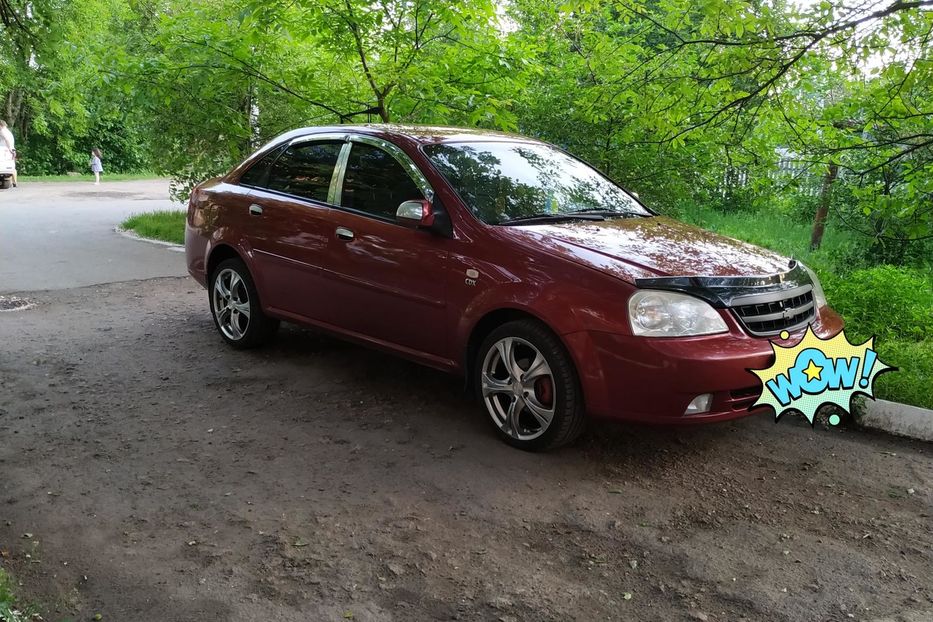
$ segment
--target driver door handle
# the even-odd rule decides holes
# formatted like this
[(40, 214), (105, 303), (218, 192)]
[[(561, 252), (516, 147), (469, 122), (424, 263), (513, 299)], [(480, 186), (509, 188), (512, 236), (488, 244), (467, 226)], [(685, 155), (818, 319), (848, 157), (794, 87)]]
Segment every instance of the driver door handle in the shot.
[(260, 205), (256, 204), (251, 204), (249, 207), (249, 214), (255, 216), (259, 216), (263, 214), (263, 209)]
[(349, 241), (354, 239), (354, 234), (351, 230), (344, 227), (338, 227), (336, 230), (336, 236), (342, 240)]

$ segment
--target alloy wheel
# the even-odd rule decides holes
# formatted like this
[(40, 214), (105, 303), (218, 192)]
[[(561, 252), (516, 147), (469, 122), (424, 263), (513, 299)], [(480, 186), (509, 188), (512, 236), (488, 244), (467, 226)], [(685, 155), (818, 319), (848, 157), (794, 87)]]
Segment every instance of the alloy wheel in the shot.
[(235, 270), (227, 268), (221, 271), (214, 280), (213, 297), (213, 307), (218, 326), (223, 334), (228, 338), (234, 341), (242, 339), (249, 327), (250, 315), (250, 303), (248, 290), (243, 279)]
[(496, 426), (508, 436), (520, 441), (528, 441), (540, 437), (549, 427), (554, 417), (556, 405), (554, 380), (551, 368), (543, 354), (532, 343), (517, 337), (506, 337), (497, 341), (487, 351), (482, 368), (481, 386), (484, 403)]

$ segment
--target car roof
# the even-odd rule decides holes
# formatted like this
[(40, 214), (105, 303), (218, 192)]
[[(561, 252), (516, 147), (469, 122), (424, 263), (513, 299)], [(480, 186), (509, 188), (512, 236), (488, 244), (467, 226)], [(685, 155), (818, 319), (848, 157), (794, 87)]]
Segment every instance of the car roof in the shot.
[(532, 138), (516, 134), (478, 128), (468, 128), (444, 126), (393, 124), (374, 123), (370, 124), (322, 126), (300, 128), (280, 136), (275, 142), (319, 133), (340, 132), (348, 132), (371, 135), (385, 138), (404, 137), (422, 144), (486, 141), (507, 142), (543, 142)]

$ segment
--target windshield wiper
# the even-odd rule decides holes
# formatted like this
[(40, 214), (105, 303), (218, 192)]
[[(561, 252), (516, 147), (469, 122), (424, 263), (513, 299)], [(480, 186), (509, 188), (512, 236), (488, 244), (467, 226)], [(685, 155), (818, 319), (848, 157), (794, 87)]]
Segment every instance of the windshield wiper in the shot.
[(596, 209), (588, 209), (571, 212), (569, 213), (573, 215), (597, 215), (603, 217), (619, 217), (623, 218), (634, 217), (642, 217), (647, 215), (645, 214), (631, 210), (624, 210), (600, 209)]
[(559, 213), (555, 214), (549, 213), (543, 213), (513, 218), (498, 222), (499, 225), (505, 225), (520, 224), (539, 221), (548, 222), (571, 220), (602, 221), (605, 220), (604, 215), (597, 213), (582, 213), (577, 212), (573, 213)]

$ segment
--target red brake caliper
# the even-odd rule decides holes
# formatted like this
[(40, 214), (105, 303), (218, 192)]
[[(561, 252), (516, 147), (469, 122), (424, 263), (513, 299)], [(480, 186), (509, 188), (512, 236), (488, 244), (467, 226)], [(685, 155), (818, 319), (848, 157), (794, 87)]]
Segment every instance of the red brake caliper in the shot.
[(549, 407), (553, 404), (554, 394), (553, 382), (551, 378), (546, 376), (538, 379), (535, 383), (534, 387), (535, 391), (535, 396), (542, 406)]

